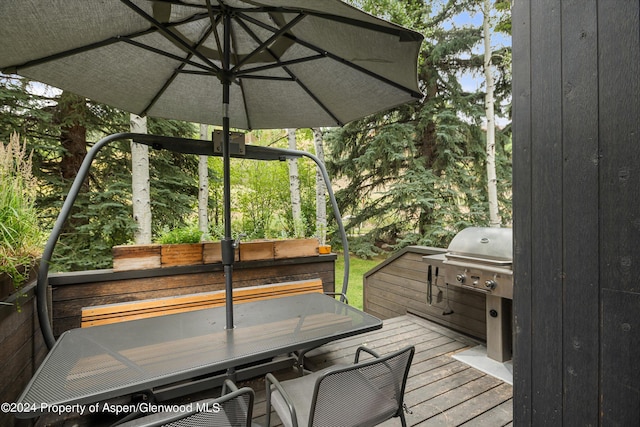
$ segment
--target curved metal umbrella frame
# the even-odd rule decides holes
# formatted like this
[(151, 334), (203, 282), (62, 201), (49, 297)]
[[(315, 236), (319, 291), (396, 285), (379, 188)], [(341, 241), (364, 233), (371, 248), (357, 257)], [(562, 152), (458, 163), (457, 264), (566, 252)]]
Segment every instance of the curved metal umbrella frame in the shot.
[[(218, 156), (222, 154), (214, 152), (214, 146), (208, 141), (134, 133), (120, 133), (107, 136), (99, 141), (89, 150), (82, 163), (64, 202), (45, 246), (39, 267), (37, 282), (37, 295), (38, 301), (47, 301), (48, 278), (50, 262), (56, 245), (68, 217), (95, 158), (100, 151), (112, 142), (131, 139), (135, 142), (147, 145), (157, 150), (162, 149), (179, 153), (212, 156)], [(235, 157), (257, 160), (274, 161), (283, 161), (289, 158), (295, 158), (306, 157), (314, 161), (322, 174), (341, 236), (344, 252), (344, 272), (342, 288), (340, 293), (342, 302), (346, 299), (346, 293), (348, 289), (349, 264), (348, 241), (337, 202), (331, 184), (329, 176), (323, 163), (315, 156), (305, 151), (246, 145), (244, 155), (231, 155)], [(46, 344), (50, 349), (56, 343), (49, 320), (47, 304), (37, 304), (39, 322)], [(233, 324), (232, 298), (226, 298), (227, 327)]]

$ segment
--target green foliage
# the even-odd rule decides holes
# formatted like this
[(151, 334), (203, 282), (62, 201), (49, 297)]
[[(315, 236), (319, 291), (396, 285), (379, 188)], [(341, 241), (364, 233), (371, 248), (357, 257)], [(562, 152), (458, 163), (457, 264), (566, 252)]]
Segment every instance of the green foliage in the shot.
[(157, 242), (161, 244), (168, 244), (191, 243), (199, 243), (204, 233), (195, 226), (187, 226), (185, 227), (177, 228), (170, 230), (166, 230), (158, 237)]
[(35, 194), (36, 182), (32, 175), (31, 155), (26, 148), (26, 144), (21, 144), (17, 134), (13, 134), (6, 145), (0, 141), (0, 272), (8, 274), (12, 279), (16, 287), (22, 284), (40, 253), (43, 234), (41, 230), (35, 205)]
[[(341, 189), (337, 194), (342, 214), (351, 216), (346, 228), (352, 236), (351, 247), (361, 257), (373, 257), (384, 245), (396, 248), (411, 244), (442, 246), (462, 227), (487, 224), (483, 121), (483, 91), (463, 91), (460, 79), (461, 73), (482, 73), (482, 56), (476, 52), (482, 37), (481, 29), (456, 26), (452, 18), (466, 10), (479, 10), (480, 0), (355, 0), (351, 2), (373, 14), (422, 32), (426, 37), (418, 61), (418, 80), (425, 97), (421, 101), (376, 114), (331, 132), (327, 137), (327, 167)], [(38, 182), (33, 200), (46, 230), (52, 226), (71, 181), (65, 172), (75, 149), (60, 142), (66, 129), (86, 129), (87, 148), (106, 134), (129, 131), (129, 114), (104, 105), (63, 95), (22, 78), (0, 75), (0, 140), (7, 140), (12, 132), (19, 131), (27, 142), (27, 150), (33, 150), (33, 172)], [(125, 141), (107, 147), (98, 155), (54, 254), (53, 264), (59, 271), (110, 267), (112, 246), (131, 241), (135, 227), (132, 215), (130, 187), (131, 173), (129, 145)], [(232, 160), (233, 231), (254, 238), (293, 236), (295, 230), (291, 213), (287, 163)], [(160, 151), (150, 151), (151, 194), (154, 236), (193, 224), (197, 199), (197, 158)], [(511, 154), (510, 125), (497, 134), (498, 187), (502, 219), (510, 222)], [(305, 160), (299, 162), (305, 235), (315, 234), (315, 165)], [(222, 175), (220, 158), (210, 158), (210, 236), (222, 236)], [(506, 48), (492, 53), (497, 72), (496, 96), (503, 118), (510, 113), (511, 50)], [(149, 134), (194, 137), (194, 126), (183, 122), (149, 119)], [(286, 134), (281, 131), (254, 131), (252, 144), (287, 147)], [(494, 1), (496, 12), (495, 28), (499, 31), (510, 32), (509, 0)], [(300, 148), (312, 151), (310, 130), (298, 130)], [(338, 247), (340, 243), (334, 234), (330, 244)]]
[[(0, 76), (0, 96), (3, 100), (0, 110), (0, 139), (6, 139), (13, 130), (20, 130), (27, 142), (27, 148), (33, 151), (33, 173), (37, 180), (35, 203), (45, 230), (52, 226), (59, 212), (75, 172), (66, 178), (70, 159), (76, 156), (81, 159), (83, 154), (96, 141), (108, 134), (129, 131), (129, 114), (111, 107), (68, 95), (50, 88), (43, 91), (42, 86), (14, 76)], [(131, 194), (131, 162), (129, 141), (120, 141), (104, 147), (94, 160), (89, 177), (83, 186), (53, 254), (52, 268), (61, 271), (107, 268), (111, 266), (111, 246), (131, 242), (136, 225), (132, 217)], [(156, 235), (166, 228), (170, 229), (188, 225), (193, 213), (197, 192), (197, 157), (150, 150), (150, 167), (153, 231)], [(173, 136), (194, 137), (195, 126), (183, 122), (148, 118), (149, 133)], [(86, 146), (65, 146), (61, 141), (64, 129), (86, 129)]]
[(511, 0), (495, 0), (494, 7), (499, 13), (499, 17), (495, 27), (495, 31), (500, 32), (507, 34), (511, 34), (512, 30), (512, 24), (510, 12), (511, 6)]
[[(483, 40), (481, 28), (457, 27), (452, 19), (458, 14), (478, 7), (478, 0), (432, 2), (386, 0), (382, 2), (363, 0), (356, 3), (369, 11), (421, 32), (426, 36), (420, 55), (418, 74), (419, 84), (425, 95), (421, 101), (376, 114), (331, 131), (326, 138), (329, 153), (327, 165), (330, 173), (345, 185), (336, 194), (342, 213), (351, 217), (346, 227), (350, 234), (360, 234), (351, 242), (351, 249), (364, 256), (375, 254), (384, 245), (396, 248), (414, 244), (444, 247), (461, 228), (488, 224), (488, 208), (486, 198), (485, 134), (482, 128), (484, 113), (484, 93), (463, 91), (460, 76), (464, 73), (481, 73), (483, 60), (473, 49)], [(502, 220), (510, 221), (511, 158), (510, 127), (497, 132), (497, 163)], [(507, 64), (503, 62), (496, 92), (498, 101), (510, 98), (510, 75)], [(505, 49), (496, 54), (496, 58), (511, 58)], [(356, 230), (365, 230), (363, 235)]]
[(366, 234), (362, 236), (355, 236), (349, 239), (349, 252), (361, 259), (373, 259), (373, 258), (381, 255), (384, 251), (376, 246), (376, 242), (373, 234)]
[[(305, 236), (295, 236), (290, 197), (288, 167), (287, 162), (273, 161), (268, 162), (242, 159), (232, 159), (231, 165), (233, 229), (246, 235), (248, 239), (297, 237)], [(298, 161), (304, 235), (309, 237), (315, 233), (315, 164), (306, 158)], [(214, 227), (222, 226), (222, 161), (218, 158), (213, 158), (209, 160), (210, 170), (210, 217)], [(282, 131), (259, 130), (251, 132), (251, 144), (287, 148), (286, 133)], [(299, 130), (298, 141), (301, 149), (308, 149), (312, 142), (312, 133), (308, 130)]]

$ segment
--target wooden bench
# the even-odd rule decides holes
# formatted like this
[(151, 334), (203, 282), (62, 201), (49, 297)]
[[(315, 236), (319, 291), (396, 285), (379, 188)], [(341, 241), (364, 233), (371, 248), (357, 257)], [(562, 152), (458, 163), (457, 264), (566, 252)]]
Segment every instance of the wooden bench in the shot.
[[(85, 327), (108, 324), (196, 310), (224, 306), (226, 293), (222, 290), (209, 292), (118, 303), (87, 307), (83, 307), (81, 311), (81, 326)], [(304, 294), (323, 291), (322, 279), (311, 279), (302, 281), (286, 282), (234, 289), (233, 294), (234, 303), (242, 303), (286, 296)]]

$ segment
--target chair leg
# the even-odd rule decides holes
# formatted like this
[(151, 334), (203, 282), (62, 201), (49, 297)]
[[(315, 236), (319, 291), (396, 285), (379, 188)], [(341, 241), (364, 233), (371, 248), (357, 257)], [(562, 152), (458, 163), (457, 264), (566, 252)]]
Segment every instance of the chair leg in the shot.
[(407, 425), (405, 417), (404, 411), (405, 410), (401, 409), (400, 414), (401, 423), (402, 427), (407, 427)]
[(266, 399), (266, 421), (265, 427), (270, 427), (271, 407), (271, 386), (270, 382), (267, 377), (266, 379), (265, 377)]

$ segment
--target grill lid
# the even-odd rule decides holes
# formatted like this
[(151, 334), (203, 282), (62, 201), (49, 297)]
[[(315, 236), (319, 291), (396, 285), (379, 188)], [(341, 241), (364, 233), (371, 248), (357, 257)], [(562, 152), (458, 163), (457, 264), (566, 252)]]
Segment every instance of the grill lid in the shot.
[(479, 261), (489, 261), (500, 264), (511, 264), (513, 259), (512, 236), (512, 228), (471, 227), (463, 230), (456, 235), (451, 241), (448, 247), (447, 258), (455, 258)]

